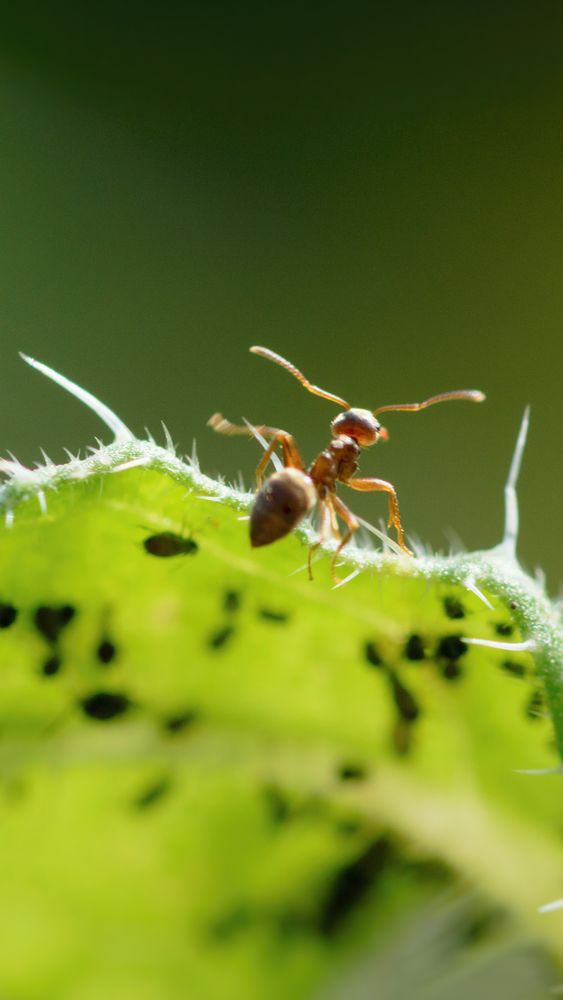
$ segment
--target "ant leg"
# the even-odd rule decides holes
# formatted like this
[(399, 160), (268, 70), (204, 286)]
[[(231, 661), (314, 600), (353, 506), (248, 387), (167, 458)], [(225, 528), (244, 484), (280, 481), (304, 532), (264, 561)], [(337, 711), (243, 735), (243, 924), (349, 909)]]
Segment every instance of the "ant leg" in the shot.
[(265, 470), (269, 460), (277, 445), (280, 444), (282, 449), (282, 456), (284, 468), (295, 468), (304, 472), (304, 464), (301, 457), (293, 436), (286, 432), (278, 429), (258, 427), (257, 430), (265, 436), (272, 436), (273, 438), (270, 444), (264, 453), (256, 469), (256, 478), (257, 488), (260, 488), (262, 484)]
[[(304, 471), (305, 467), (294, 439), (290, 434), (282, 430), (264, 425), (257, 425), (253, 428), (264, 437), (273, 439), (265, 451), (256, 471), (256, 480), (258, 489), (262, 484), (264, 472), (270, 458), (278, 444), (282, 446), (283, 463), (285, 468), (292, 467)], [(252, 436), (252, 429), (247, 426), (236, 425), (227, 420), (221, 414), (217, 413), (208, 420), (208, 425), (218, 433), (230, 436), (237, 435)]]
[(336, 560), (344, 547), (348, 544), (352, 537), (359, 527), (359, 522), (355, 516), (343, 502), (335, 494), (331, 498), (334, 508), (346, 526), (347, 530), (343, 536), (331, 562), (331, 573), (334, 583), (339, 583), (340, 581), (336, 573)]
[(395, 488), (392, 484), (386, 481), (375, 478), (356, 478), (347, 480), (344, 484), (355, 490), (364, 492), (373, 491), (382, 491), (388, 494), (389, 514), (388, 523), (388, 527), (394, 526), (397, 534), (398, 543), (405, 553), (412, 556), (412, 552), (408, 548), (405, 542), (403, 529), (401, 521), (398, 500)]

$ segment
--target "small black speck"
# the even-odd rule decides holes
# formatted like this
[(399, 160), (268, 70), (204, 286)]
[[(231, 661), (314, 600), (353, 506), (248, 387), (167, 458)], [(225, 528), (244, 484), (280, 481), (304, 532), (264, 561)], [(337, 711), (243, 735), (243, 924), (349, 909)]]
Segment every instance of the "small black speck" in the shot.
[(398, 678), (395, 673), (390, 671), (389, 676), (394, 700), (400, 716), (404, 720), (410, 723), (414, 722), (419, 716), (420, 710), (415, 698), (401, 682)]
[(42, 668), (42, 674), (47, 677), (54, 676), (59, 673), (62, 665), (62, 661), (60, 657), (53, 655), (44, 661)]
[(449, 681), (456, 681), (462, 676), (463, 670), (457, 662), (452, 660), (445, 663), (442, 668), (441, 673), (444, 678)]
[(144, 540), (143, 545), (147, 553), (160, 558), (168, 558), (180, 555), (194, 555), (198, 550), (198, 545), (193, 539), (181, 536), (172, 532), (162, 532), (148, 537)]
[(165, 730), (173, 734), (178, 733), (188, 728), (196, 722), (200, 718), (198, 711), (194, 709), (189, 711), (189, 709), (183, 712), (171, 715), (165, 718), (162, 723)]
[(366, 659), (371, 666), (382, 667), (383, 662), (373, 641), (367, 641), (364, 646), (364, 654)]
[(109, 665), (114, 660), (117, 655), (117, 647), (108, 639), (104, 639), (98, 646), (96, 652), (98, 660), (104, 665)]
[(467, 651), (468, 647), (459, 636), (453, 635), (448, 635), (441, 639), (437, 648), (436, 655), (437, 659), (442, 660), (456, 660)]
[(544, 705), (544, 700), (542, 691), (537, 688), (532, 694), (525, 708), (525, 712), (528, 717), (534, 720), (541, 718)]
[(387, 837), (381, 836), (371, 844), (352, 862), (338, 870), (329, 886), (326, 899), (318, 921), (319, 931), (326, 937), (331, 937), (337, 932), (355, 907), (363, 901), (368, 892), (373, 889), (389, 860), (391, 852), (391, 844)]
[(444, 599), (444, 609), (448, 618), (453, 619), (461, 619), (465, 617), (465, 611), (463, 605), (456, 597), (450, 596), (446, 596)]
[(170, 791), (171, 785), (169, 779), (165, 778), (151, 784), (142, 792), (136, 797), (133, 803), (134, 807), (140, 810), (143, 810), (153, 806), (162, 799), (165, 794)]
[(287, 798), (277, 786), (273, 785), (268, 785), (263, 788), (263, 796), (270, 817), (275, 824), (281, 824), (288, 820), (291, 814), (291, 807)]
[(516, 610), (518, 609), (518, 605), (516, 602), (512, 601), (509, 604), (510, 609), (512, 610)]
[(239, 611), (241, 606), (241, 597), (240, 593), (234, 590), (227, 590), (224, 595), (223, 602), (223, 608), (225, 612), (232, 613)]
[(343, 762), (338, 769), (338, 776), (341, 780), (348, 781), (359, 781), (367, 779), (367, 772), (365, 767), (359, 763), (351, 762)]
[(501, 665), (503, 670), (515, 677), (521, 678), (525, 676), (527, 671), (525, 665), (516, 661), (504, 660)]
[(225, 646), (232, 637), (235, 630), (232, 625), (228, 625), (215, 631), (209, 638), (208, 643), (212, 649), (219, 649)]
[(100, 691), (81, 700), (80, 705), (85, 714), (91, 718), (103, 721), (111, 720), (115, 717), (123, 714), (131, 707), (132, 703), (130, 699), (124, 694), (113, 692)]
[(425, 657), (425, 651), (423, 641), (420, 635), (416, 634), (411, 634), (406, 642), (404, 656), (411, 661), (422, 661)]
[(18, 610), (10, 604), (6, 603), (0, 603), (0, 629), (5, 629), (11, 626), (15, 621), (18, 614)]
[(51, 606), (41, 606), (36, 609), (34, 616), (34, 622), (35, 626), (48, 642), (55, 643), (64, 627), (69, 624), (76, 614), (76, 609), (70, 605), (64, 605), (59, 607)]
[(258, 610), (258, 617), (269, 622), (281, 624), (287, 622), (289, 618), (289, 613), (272, 609), (265, 607), (263, 607)]
[(514, 630), (512, 623), (497, 623), (495, 626), (495, 630), (498, 635), (503, 636), (511, 636)]

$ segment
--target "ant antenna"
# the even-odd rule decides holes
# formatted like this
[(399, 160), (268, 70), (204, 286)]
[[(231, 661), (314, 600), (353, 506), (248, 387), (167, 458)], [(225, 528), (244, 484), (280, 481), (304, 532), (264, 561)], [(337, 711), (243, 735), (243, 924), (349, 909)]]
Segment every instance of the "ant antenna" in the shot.
[(465, 400), (475, 402), (481, 402), (485, 400), (485, 394), (478, 390), (458, 390), (440, 394), (433, 396), (422, 402), (418, 403), (387, 405), (376, 409), (371, 412), (375, 415), (383, 412), (394, 411), (403, 411), (416, 412), (438, 403), (451, 400)]
[(310, 383), (306, 378), (293, 364), (274, 352), (266, 348), (259, 346), (251, 346), (250, 352), (256, 354), (274, 362), (288, 371), (311, 393), (335, 403), (340, 406), (345, 410), (350, 409), (349, 404), (341, 398), (318, 387)]

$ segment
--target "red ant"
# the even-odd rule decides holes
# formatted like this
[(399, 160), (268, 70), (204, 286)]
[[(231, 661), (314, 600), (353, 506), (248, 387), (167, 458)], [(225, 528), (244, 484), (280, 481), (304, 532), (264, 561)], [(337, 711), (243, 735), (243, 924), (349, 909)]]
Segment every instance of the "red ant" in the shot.
[[(388, 527), (394, 526), (401, 549), (408, 555), (412, 555), (405, 542), (396, 491), (392, 484), (382, 479), (356, 477), (360, 449), (388, 439), (388, 433), (375, 417), (385, 411), (419, 411), (439, 402), (458, 399), (480, 402), (486, 398), (479, 390), (460, 390), (439, 394), (419, 403), (387, 405), (374, 410), (351, 408), (345, 400), (310, 383), (294, 365), (267, 348), (253, 345), (250, 351), (276, 363), (291, 373), (309, 392), (335, 403), (344, 409), (331, 423), (332, 440), (306, 470), (292, 435), (280, 429), (261, 425), (255, 427), (234, 425), (217, 412), (207, 422), (217, 433), (252, 435), (254, 431), (271, 440), (258, 465), (256, 472), (257, 493), (250, 520), (250, 540), (253, 547), (267, 545), (287, 535), (318, 502), (320, 506), (320, 540), (309, 549), (308, 564), (311, 579), (311, 556), (323, 539), (327, 512), (333, 534), (341, 540), (332, 560), (332, 576), (336, 580), (335, 561), (359, 526), (359, 521), (336, 494), (336, 483), (341, 482), (358, 492), (381, 491), (388, 495), (389, 510)], [(263, 484), (264, 470), (278, 443), (281, 447), (284, 469), (271, 475)], [(337, 517), (347, 526), (343, 536), (338, 530)]]

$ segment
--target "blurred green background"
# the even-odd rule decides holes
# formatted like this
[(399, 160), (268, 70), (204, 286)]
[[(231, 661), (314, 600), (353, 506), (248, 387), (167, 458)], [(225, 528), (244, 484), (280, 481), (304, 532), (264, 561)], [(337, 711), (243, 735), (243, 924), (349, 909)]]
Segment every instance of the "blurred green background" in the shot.
[[(91, 414), (22, 364), (16, 352), (24, 349), (94, 391), (139, 432), (164, 420), (184, 453), (196, 437), (203, 470), (250, 478), (258, 457), (254, 442), (216, 438), (204, 425), (212, 411), (280, 425), (295, 433), (308, 459), (326, 443), (334, 406), (309, 396), (285, 373), (246, 352), (250, 343), (264, 344), (292, 359), (312, 380), (362, 406), (414, 400), (451, 388), (480, 387), (488, 393), (486, 405), (453, 404), (416, 416), (388, 415), (391, 442), (364, 456), (362, 472), (390, 478), (398, 487), (406, 528), (437, 547), (447, 547), (450, 528), (470, 547), (485, 547), (499, 540), (502, 522), (502, 488), (523, 407), (532, 404), (532, 428), (521, 484), (523, 562), (545, 567), (552, 590), (561, 580), (556, 538), (563, 485), (560, 460), (563, 268), (563, 9), (556, 3), (407, 2), (393, 7), (361, 3), (27, 4), (4, 12), (0, 46), (0, 342), (1, 348), (0, 447), (31, 463), (42, 445), (55, 460), (91, 442), (101, 429)], [(354, 508), (377, 522), (386, 505), (378, 498), (354, 498)]]

